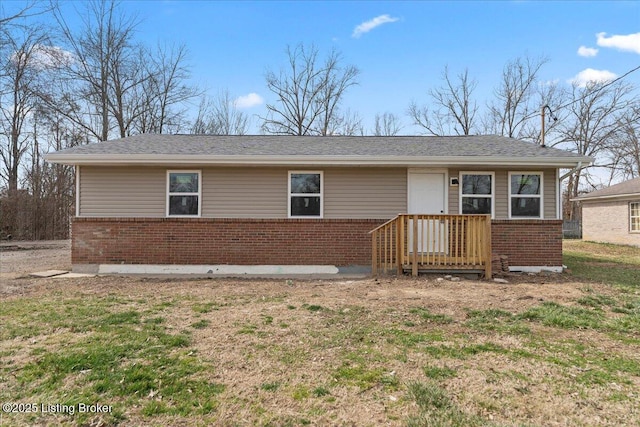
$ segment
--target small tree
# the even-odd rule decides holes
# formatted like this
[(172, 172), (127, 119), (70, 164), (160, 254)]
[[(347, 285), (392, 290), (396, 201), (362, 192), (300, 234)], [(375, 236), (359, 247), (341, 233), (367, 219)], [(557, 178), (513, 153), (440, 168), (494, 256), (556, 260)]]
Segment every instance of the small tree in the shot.
[(400, 120), (395, 114), (387, 112), (381, 114), (376, 114), (374, 123), (373, 136), (394, 136), (398, 134), (402, 128)]
[(197, 116), (191, 128), (191, 133), (196, 134), (227, 135), (244, 135), (248, 132), (249, 118), (244, 112), (239, 111), (236, 107), (235, 102), (228, 90), (221, 90), (214, 99), (206, 96), (202, 96)]

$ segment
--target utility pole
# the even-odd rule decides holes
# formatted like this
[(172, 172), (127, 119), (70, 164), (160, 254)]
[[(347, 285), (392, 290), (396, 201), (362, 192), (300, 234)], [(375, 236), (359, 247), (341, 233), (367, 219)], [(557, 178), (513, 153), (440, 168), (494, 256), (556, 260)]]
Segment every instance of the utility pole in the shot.
[(554, 121), (554, 122), (558, 120), (556, 116), (554, 116), (553, 112), (549, 106), (548, 105), (544, 105), (541, 110), (541, 147), (546, 147), (545, 142), (545, 109), (549, 109), (550, 116)]

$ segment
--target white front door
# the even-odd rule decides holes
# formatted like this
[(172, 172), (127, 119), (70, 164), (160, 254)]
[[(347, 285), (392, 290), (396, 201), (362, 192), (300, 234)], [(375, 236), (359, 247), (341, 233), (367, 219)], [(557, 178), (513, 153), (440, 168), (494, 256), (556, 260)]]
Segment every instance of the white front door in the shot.
[[(446, 174), (442, 172), (416, 171), (408, 171), (408, 214), (446, 214), (445, 204)], [(446, 253), (448, 245), (448, 236), (446, 224), (438, 220), (418, 220), (418, 252), (439, 252)], [(409, 251), (413, 252), (413, 237), (414, 231), (413, 220), (409, 220)]]

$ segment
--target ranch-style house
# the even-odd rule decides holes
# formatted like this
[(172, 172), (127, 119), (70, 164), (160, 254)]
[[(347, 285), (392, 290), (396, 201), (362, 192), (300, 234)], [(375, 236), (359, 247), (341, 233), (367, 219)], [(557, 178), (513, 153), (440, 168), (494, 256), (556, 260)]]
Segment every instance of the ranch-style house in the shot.
[(425, 137), (421, 136), (372, 137), (155, 135), (147, 134), (70, 148), (46, 155), (49, 162), (76, 166), (76, 213), (72, 225), (72, 260), (74, 271), (109, 273), (283, 274), (358, 272), (478, 271), (491, 276), (491, 258), (507, 260), (511, 271), (562, 270), (561, 180), (573, 169), (587, 166), (593, 159), (573, 153), (500, 136)]

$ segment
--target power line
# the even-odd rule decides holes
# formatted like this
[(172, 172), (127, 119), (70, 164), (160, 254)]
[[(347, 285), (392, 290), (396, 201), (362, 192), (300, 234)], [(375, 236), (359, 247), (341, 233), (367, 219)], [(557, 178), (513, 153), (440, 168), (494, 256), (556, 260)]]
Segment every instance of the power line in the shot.
[(603, 85), (593, 92), (585, 94), (583, 97), (579, 98), (561, 106), (557, 107), (557, 109), (561, 109), (571, 105), (584, 99), (588, 96), (592, 95), (602, 90), (611, 85), (624, 78), (635, 71), (640, 70), (640, 65), (635, 68), (630, 70), (624, 74), (609, 82)]
[[(583, 100), (587, 97), (592, 95), (619, 81), (634, 72), (640, 70), (640, 66), (636, 66), (638, 67), (633, 68), (622, 75), (596, 89), (595, 91), (587, 93), (581, 97), (577, 99), (571, 101), (565, 104), (555, 108), (556, 111), (567, 107), (573, 104)], [(537, 111), (524, 119), (527, 120), (541, 115), (541, 111)]]

